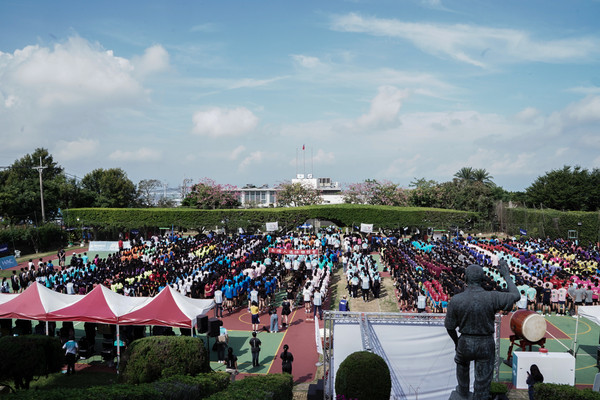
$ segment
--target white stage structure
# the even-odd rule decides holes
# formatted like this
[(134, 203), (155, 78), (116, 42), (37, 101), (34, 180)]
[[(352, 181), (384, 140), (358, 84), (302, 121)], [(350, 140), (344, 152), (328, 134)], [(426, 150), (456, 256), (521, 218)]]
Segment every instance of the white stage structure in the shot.
[[(390, 370), (392, 382), (391, 400), (447, 400), (457, 385), (454, 358), (455, 351), (453, 343), (444, 326), (445, 314), (416, 313), (370, 313), (326, 311), (324, 320), (325, 353), (324, 351), (325, 399), (335, 399), (335, 374), (340, 365), (347, 356), (357, 351), (370, 351), (379, 355), (386, 361)], [(496, 351), (495, 380), (499, 380), (500, 356), (500, 316), (496, 315)], [(471, 367), (471, 384), (474, 376), (473, 367)]]

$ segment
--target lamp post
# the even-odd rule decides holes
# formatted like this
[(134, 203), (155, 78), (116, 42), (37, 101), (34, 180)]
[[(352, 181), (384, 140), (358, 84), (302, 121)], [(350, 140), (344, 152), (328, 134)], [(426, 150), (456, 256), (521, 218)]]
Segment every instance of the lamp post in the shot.
[(82, 220), (80, 221), (80, 219), (81, 218), (77, 217), (77, 221), (79, 222), (81, 222), (81, 238), (82, 238), (81, 243), (82, 247), (83, 246), (85, 242), (83, 230), (83, 222)]

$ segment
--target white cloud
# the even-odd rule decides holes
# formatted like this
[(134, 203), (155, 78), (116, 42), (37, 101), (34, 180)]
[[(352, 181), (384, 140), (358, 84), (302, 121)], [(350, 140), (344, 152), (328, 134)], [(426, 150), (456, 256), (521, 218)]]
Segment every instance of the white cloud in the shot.
[(21, 50), (17, 50), (12, 54), (0, 52), (0, 74), (3, 84), (2, 90), (6, 98), (13, 98), (11, 104), (19, 103), (23, 105), (46, 107), (90, 104), (122, 103), (143, 95), (142, 87), (131, 75), (133, 68), (128, 60), (114, 56), (113, 52), (104, 50), (98, 45), (94, 45), (79, 37), (71, 37), (67, 42), (57, 44), (52, 48), (36, 46), (28, 46)]
[(335, 160), (335, 156), (333, 152), (326, 152), (326, 151), (322, 149), (318, 149), (316, 153), (313, 157), (316, 163), (325, 165), (329, 165), (334, 164)]
[(155, 45), (146, 49), (142, 56), (137, 56), (132, 58), (132, 63), (134, 66), (136, 74), (142, 77), (152, 74), (168, 70), (170, 66), (169, 63), (169, 55), (162, 45)]
[(99, 141), (92, 139), (79, 139), (74, 141), (58, 141), (56, 148), (55, 153), (59, 159), (66, 160), (70, 160), (88, 158), (94, 154), (94, 151), (99, 147)]
[(214, 107), (204, 111), (197, 111), (193, 116), (193, 126), (192, 133), (205, 136), (217, 137), (232, 136), (238, 136), (253, 130), (257, 127), (259, 120), (251, 111), (243, 107), (229, 109)]
[(194, 26), (190, 29), (190, 32), (203, 32), (208, 33), (217, 31), (216, 30), (216, 25), (212, 23), (201, 23), (203, 24), (198, 24)]
[(555, 40), (536, 40), (530, 37), (528, 32), (511, 29), (494, 28), (463, 24), (448, 25), (432, 23), (415, 23), (396, 20), (362, 16), (354, 13), (335, 16), (332, 21), (331, 28), (336, 31), (363, 33), (378, 36), (401, 38), (409, 41), (424, 52), (437, 56), (449, 57), (458, 61), (481, 67), (487, 67), (490, 61), (498, 63), (530, 61), (541, 62), (570, 62), (588, 58), (599, 53), (597, 39), (589, 37)]
[(589, 95), (600, 94), (600, 87), (596, 86), (581, 86), (577, 87), (574, 87), (567, 90), (569, 92), (581, 94), (585, 95)]
[(230, 160), (236, 160), (245, 150), (246, 148), (244, 147), (246, 146), (240, 145), (233, 149), (229, 157)]
[(358, 125), (362, 127), (369, 127), (378, 126), (382, 124), (389, 124), (397, 121), (398, 114), (402, 105), (402, 100), (406, 98), (408, 95), (407, 91), (401, 90), (391, 86), (383, 86), (378, 89), (378, 93), (374, 99), (372, 100), (369, 112), (359, 117), (357, 121)]
[(319, 58), (311, 56), (299, 55), (292, 55), (292, 58), (296, 64), (304, 68), (312, 69), (317, 68), (323, 66), (323, 65), (319, 59)]
[(257, 151), (253, 152), (248, 156), (242, 160), (237, 169), (241, 171), (247, 168), (251, 165), (253, 164), (260, 163), (263, 159), (265, 155), (265, 153), (260, 151)]
[(110, 154), (109, 157), (112, 160), (122, 161), (126, 162), (131, 161), (148, 162), (155, 161), (161, 158), (161, 153), (157, 150), (145, 147), (133, 151), (121, 150), (117, 150)]
[(516, 119), (522, 122), (530, 122), (534, 120), (540, 116), (541, 115), (540, 111), (533, 107), (528, 107), (516, 114)]

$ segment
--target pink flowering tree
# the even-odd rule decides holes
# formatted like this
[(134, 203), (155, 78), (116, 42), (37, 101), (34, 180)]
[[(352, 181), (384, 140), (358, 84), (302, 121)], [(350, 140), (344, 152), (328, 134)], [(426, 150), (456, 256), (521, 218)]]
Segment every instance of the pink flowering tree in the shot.
[(297, 182), (298, 183), (282, 183), (277, 186), (278, 191), (277, 194), (277, 204), (280, 206), (290, 206), (294, 207), (321, 204), (323, 201), (320, 191)]
[(358, 204), (382, 205), (397, 206), (408, 206), (408, 195), (407, 191), (398, 185), (388, 181), (366, 180), (361, 183), (350, 184), (343, 194), (345, 203)]
[(217, 184), (213, 179), (205, 178), (198, 183), (192, 186), (191, 191), (181, 203), (185, 206), (195, 207), (201, 209), (228, 209), (240, 207), (240, 192), (236, 186), (225, 184)]

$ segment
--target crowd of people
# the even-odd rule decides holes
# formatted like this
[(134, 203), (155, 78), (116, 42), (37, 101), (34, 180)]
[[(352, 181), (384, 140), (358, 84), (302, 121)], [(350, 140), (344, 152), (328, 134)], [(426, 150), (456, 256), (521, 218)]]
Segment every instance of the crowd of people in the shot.
[(402, 311), (425, 311), (418, 303), (425, 301), (427, 310), (431, 312), (445, 312), (451, 296), (464, 291), (466, 267), (471, 264), (481, 265), (486, 273), (483, 289), (505, 291), (506, 283), (498, 272), (497, 265), (500, 259), (507, 260), (511, 275), (521, 294), (521, 300), (515, 304), (515, 309), (527, 309), (546, 314), (555, 313), (559, 315), (576, 314), (578, 305), (597, 305), (600, 292), (600, 281), (599, 272), (600, 254), (595, 246), (582, 246), (573, 241), (542, 239), (479, 239), (468, 236), (445, 240), (434, 240), (427, 242), (386, 238), (380, 248), (381, 256), (393, 275), (399, 306)]

